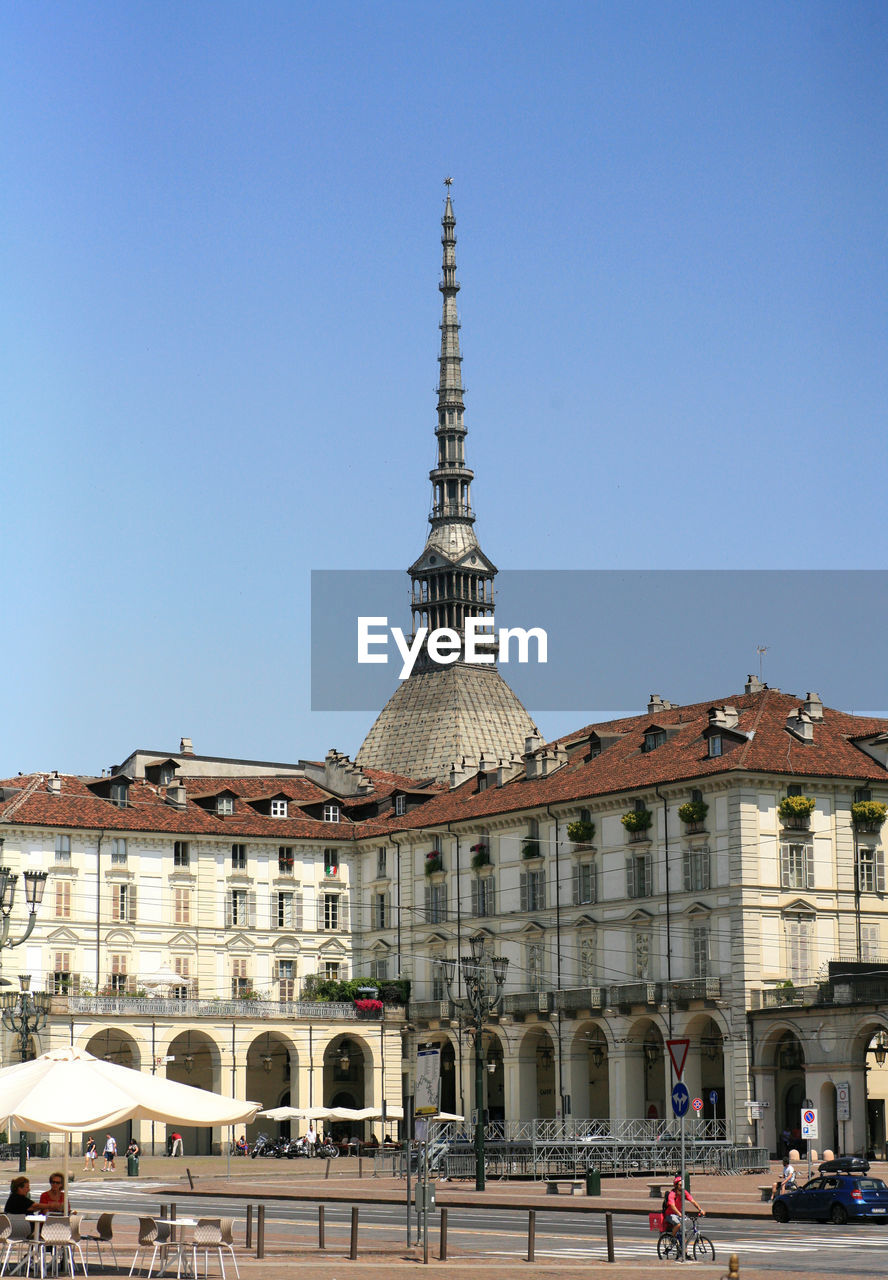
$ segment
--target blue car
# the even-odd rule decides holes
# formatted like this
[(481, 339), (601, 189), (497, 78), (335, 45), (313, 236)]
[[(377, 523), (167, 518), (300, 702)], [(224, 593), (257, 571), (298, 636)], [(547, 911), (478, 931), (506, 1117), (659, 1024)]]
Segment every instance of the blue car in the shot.
[(779, 1222), (784, 1223), (792, 1219), (827, 1221), (840, 1224), (853, 1220), (869, 1219), (888, 1222), (888, 1186), (881, 1178), (843, 1173), (827, 1173), (813, 1178), (803, 1186), (780, 1195), (773, 1202), (772, 1215)]

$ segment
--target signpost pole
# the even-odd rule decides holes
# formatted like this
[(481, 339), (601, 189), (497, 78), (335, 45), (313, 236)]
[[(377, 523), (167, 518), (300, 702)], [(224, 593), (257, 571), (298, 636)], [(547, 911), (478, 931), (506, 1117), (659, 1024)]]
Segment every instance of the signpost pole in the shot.
[(682, 1242), (680, 1256), (680, 1260), (684, 1261), (686, 1257), (686, 1237), (685, 1233), (686, 1219), (685, 1199), (686, 1183), (686, 1159), (685, 1136), (685, 1126), (686, 1114), (682, 1114), (680, 1121), (681, 1147), (681, 1176), (682, 1184), (680, 1237)]

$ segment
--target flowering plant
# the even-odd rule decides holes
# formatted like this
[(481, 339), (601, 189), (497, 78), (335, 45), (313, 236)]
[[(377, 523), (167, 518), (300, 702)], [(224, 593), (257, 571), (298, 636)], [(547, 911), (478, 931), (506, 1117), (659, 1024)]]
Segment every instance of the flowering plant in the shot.
[(368, 1013), (380, 1013), (383, 1008), (383, 1002), (378, 999), (363, 998), (354, 1000), (355, 1007), (359, 1012)]

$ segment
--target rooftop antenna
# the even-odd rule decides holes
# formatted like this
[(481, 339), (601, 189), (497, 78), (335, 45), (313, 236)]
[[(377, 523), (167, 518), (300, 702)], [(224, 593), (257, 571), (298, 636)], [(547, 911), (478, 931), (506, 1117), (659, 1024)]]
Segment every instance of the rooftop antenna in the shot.
[(763, 660), (764, 656), (768, 651), (769, 646), (763, 645), (756, 645), (756, 651), (759, 656), (760, 680), (763, 684)]

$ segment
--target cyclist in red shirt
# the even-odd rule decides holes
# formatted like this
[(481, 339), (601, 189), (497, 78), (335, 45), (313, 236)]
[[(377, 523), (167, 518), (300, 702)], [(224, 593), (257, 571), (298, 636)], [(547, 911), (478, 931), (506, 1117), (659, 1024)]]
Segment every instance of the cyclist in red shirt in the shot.
[(682, 1209), (682, 1200), (694, 1207), (701, 1216), (705, 1216), (705, 1211), (688, 1191), (683, 1190), (681, 1176), (676, 1174), (672, 1188), (668, 1193), (664, 1207), (664, 1229), (670, 1230), (673, 1237), (678, 1236), (681, 1227)]

